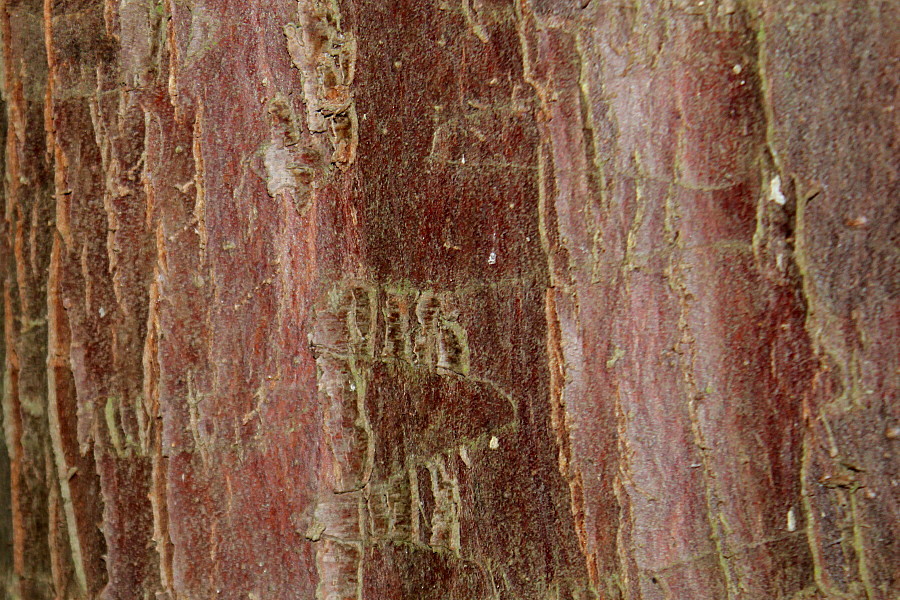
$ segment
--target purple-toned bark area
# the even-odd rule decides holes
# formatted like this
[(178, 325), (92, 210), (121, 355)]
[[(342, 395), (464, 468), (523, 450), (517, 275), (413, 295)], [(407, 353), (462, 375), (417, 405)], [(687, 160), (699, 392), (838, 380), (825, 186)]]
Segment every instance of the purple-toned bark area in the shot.
[(900, 12), (891, 0), (848, 2), (749, 0), (103, 0), (0, 0), (5, 151), (0, 253), (2, 292), (3, 423), (8, 461), (0, 461), (0, 565), (6, 597), (29, 599), (602, 600), (891, 600), (900, 593), (898, 344), (900, 340), (900, 202), (897, 101)]

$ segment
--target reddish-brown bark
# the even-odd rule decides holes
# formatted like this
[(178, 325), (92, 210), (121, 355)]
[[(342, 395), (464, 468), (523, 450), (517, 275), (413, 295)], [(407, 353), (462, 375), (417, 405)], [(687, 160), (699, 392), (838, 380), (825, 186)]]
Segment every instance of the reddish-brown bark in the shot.
[(462, 0), (138, 1), (1, 0), (5, 128), (5, 208), (0, 241), (3, 281), (4, 426), (9, 463), (10, 598), (617, 599), (887, 599), (898, 595), (898, 315), (897, 10), (888, 0), (849, 3), (754, 0)]

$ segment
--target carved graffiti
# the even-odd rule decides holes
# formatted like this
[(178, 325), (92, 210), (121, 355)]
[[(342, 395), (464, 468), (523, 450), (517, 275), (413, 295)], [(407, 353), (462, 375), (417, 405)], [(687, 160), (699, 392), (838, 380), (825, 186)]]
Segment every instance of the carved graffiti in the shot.
[[(458, 455), (466, 462), (465, 445), (515, 421), (515, 408), (510, 398), (493, 384), (474, 375), (468, 334), (460, 319), (459, 299), (452, 291), (437, 292), (400, 286), (377, 286), (361, 281), (347, 281), (335, 287), (321, 302), (310, 339), (316, 356), (318, 383), (325, 435), (333, 463), (332, 488), (324, 492), (314, 511), (306, 537), (318, 542), (319, 598), (361, 598), (363, 552), (367, 544), (383, 540), (460, 553), (463, 544), (460, 532), (460, 487), (450, 463)], [(383, 402), (405, 402), (403, 410), (381, 411)], [(428, 390), (437, 390), (438, 397), (428, 397)], [(395, 436), (404, 431), (409, 435), (402, 440)]]

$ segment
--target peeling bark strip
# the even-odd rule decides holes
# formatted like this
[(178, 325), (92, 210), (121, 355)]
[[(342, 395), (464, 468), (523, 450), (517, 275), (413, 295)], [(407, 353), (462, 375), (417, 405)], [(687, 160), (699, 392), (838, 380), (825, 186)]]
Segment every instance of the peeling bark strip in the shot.
[(889, 0), (850, 3), (753, 0), (331, 0), (0, 1), (4, 172), (0, 251), (2, 290), (3, 429), (9, 472), (0, 460), (0, 595), (9, 598), (419, 600), (890, 600), (900, 595), (900, 496), (898, 490), (900, 289), (896, 43), (900, 12)]
[(357, 44), (354, 34), (342, 28), (340, 10), (337, 0), (299, 0), (298, 5), (298, 24), (287, 24), (284, 28), (288, 51), (295, 66), (301, 74), (303, 97), (306, 107), (307, 117), (306, 124), (310, 133), (326, 133), (333, 151), (330, 161), (345, 170), (354, 162), (358, 141), (358, 122), (352, 90), (357, 58)]

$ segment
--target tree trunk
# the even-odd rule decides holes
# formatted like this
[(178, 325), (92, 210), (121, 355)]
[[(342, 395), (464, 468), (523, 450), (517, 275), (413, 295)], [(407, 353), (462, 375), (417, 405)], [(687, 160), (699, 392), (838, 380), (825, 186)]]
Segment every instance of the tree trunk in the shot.
[(118, 0), (1, 0), (5, 113), (4, 215), (0, 237), (3, 288), (3, 420), (8, 458), (0, 461), (0, 564), (9, 598), (421, 600), (723, 600), (753, 599), (888, 600), (900, 595), (900, 495), (898, 491), (900, 285), (897, 93), (898, 9), (890, 0), (844, 2), (763, 0)]

